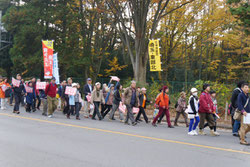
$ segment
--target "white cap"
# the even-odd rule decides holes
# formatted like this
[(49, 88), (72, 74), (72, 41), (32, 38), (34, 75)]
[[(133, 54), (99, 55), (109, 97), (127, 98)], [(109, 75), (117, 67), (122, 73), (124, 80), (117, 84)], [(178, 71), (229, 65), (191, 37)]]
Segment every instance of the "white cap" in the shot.
[(197, 92), (199, 91), (195, 88), (192, 88), (191, 91), (191, 93)]
[(77, 83), (73, 83), (72, 86), (72, 87), (76, 87), (77, 85)]

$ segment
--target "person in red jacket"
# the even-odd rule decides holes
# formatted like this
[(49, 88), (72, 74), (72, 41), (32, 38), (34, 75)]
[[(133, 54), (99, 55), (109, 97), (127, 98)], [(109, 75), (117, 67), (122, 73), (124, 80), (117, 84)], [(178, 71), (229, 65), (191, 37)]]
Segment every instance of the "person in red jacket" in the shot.
[(167, 86), (163, 86), (162, 92), (159, 94), (156, 100), (156, 104), (159, 105), (159, 112), (155, 118), (154, 119), (152, 125), (155, 126), (157, 125), (155, 124), (159, 117), (164, 113), (166, 114), (167, 121), (169, 129), (170, 128), (174, 128), (171, 124), (170, 120), (169, 105), (169, 96), (167, 95), (168, 89), (168, 87)]
[(214, 131), (214, 122), (213, 113), (215, 113), (213, 102), (211, 97), (209, 93), (210, 91), (210, 85), (208, 84), (204, 84), (203, 87), (203, 91), (200, 96), (199, 103), (199, 110), (200, 120), (199, 129), (200, 127), (199, 134), (202, 135), (206, 135), (204, 131), (204, 126), (205, 120), (207, 121), (208, 125), (210, 128), (210, 132), (211, 136), (217, 136), (216, 132), (215, 134)]
[(51, 83), (46, 86), (45, 93), (47, 97), (48, 107), (48, 117), (51, 118), (53, 114), (57, 107), (56, 103), (57, 101), (56, 96), (57, 90), (57, 86), (55, 82), (55, 81), (56, 80), (54, 76), (51, 81)]

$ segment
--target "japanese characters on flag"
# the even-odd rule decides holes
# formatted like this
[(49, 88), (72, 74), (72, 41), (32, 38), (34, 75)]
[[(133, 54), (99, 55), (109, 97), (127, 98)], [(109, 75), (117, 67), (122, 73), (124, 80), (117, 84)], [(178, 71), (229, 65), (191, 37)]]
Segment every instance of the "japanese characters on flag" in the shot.
[(20, 86), (20, 82), (22, 81), (18, 80), (14, 79), (16, 78), (12, 78), (12, 83), (14, 87), (19, 87)]
[(121, 104), (123, 103), (121, 102), (120, 101), (119, 110), (124, 113), (126, 112), (126, 106)]
[(74, 88), (70, 86), (66, 86), (65, 94), (74, 96), (76, 94), (77, 88)]
[(53, 75), (56, 79), (56, 84), (60, 84), (59, 75), (58, 60), (58, 53), (55, 53), (53, 56)]
[(43, 90), (45, 90), (46, 86), (46, 82), (36, 82), (36, 89)]
[(52, 40), (48, 41), (48, 40), (46, 41), (42, 41), (43, 52), (44, 68), (44, 78), (47, 79), (51, 79), (53, 74), (53, 42)]
[(137, 114), (139, 112), (139, 108), (135, 107), (133, 107), (133, 113)]
[(33, 88), (28, 86), (29, 85), (24, 84), (26, 92), (29, 93), (33, 93)]
[(119, 82), (121, 80), (116, 76), (110, 76), (113, 81), (115, 81)]

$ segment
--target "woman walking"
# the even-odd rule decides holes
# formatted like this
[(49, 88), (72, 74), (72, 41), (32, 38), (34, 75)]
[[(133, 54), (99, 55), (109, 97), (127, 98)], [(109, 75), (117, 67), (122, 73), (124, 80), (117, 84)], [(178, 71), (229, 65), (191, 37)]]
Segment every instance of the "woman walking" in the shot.
[(178, 126), (178, 124), (177, 123), (180, 116), (181, 115), (183, 115), (186, 126), (187, 128), (188, 126), (187, 117), (185, 112), (186, 106), (186, 94), (185, 92), (181, 92), (180, 94), (180, 98), (178, 99), (176, 111), (176, 116), (174, 124), (174, 126)]
[(7, 98), (5, 96), (5, 92), (8, 88), (9, 90), (11, 86), (10, 85), (8, 82), (8, 79), (7, 78), (3, 78), (3, 80), (0, 84), (0, 91), (1, 105), (1, 110), (5, 110), (6, 109), (5, 104), (6, 106)]
[(170, 128), (174, 128), (171, 124), (170, 120), (169, 105), (169, 98), (167, 94), (168, 90), (168, 87), (166, 86), (164, 86), (161, 93), (160, 94), (157, 98), (156, 100), (156, 104), (159, 105), (159, 112), (155, 118), (154, 119), (152, 125), (154, 126), (158, 126), (155, 124), (158, 119), (162, 114), (163, 113), (167, 114), (166, 115), (168, 126)]
[[(197, 134), (196, 129), (199, 123), (200, 119), (199, 120), (198, 109), (198, 105), (199, 101), (198, 96), (198, 90), (196, 88), (192, 88), (191, 91), (191, 95), (189, 99), (189, 104), (187, 109), (186, 112), (188, 114), (188, 118), (190, 119), (189, 129), (188, 131), (188, 135), (198, 135), (198, 132)], [(194, 121), (195, 119), (195, 123)]]
[(99, 107), (100, 103), (103, 103), (104, 105), (105, 102), (101, 88), (101, 85), (98, 81), (95, 85), (95, 88), (91, 94), (91, 104), (95, 105), (94, 106), (94, 112), (92, 118), (94, 120), (96, 120), (95, 117), (97, 115), (100, 121), (101, 120), (103, 119), (99, 111)]

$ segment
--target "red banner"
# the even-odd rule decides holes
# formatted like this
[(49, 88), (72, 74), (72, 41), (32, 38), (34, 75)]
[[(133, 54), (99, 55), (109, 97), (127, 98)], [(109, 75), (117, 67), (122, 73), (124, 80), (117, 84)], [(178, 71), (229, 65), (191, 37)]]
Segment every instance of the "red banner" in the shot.
[(42, 41), (43, 52), (44, 68), (44, 77), (45, 79), (49, 79), (52, 78), (53, 74), (53, 41)]

